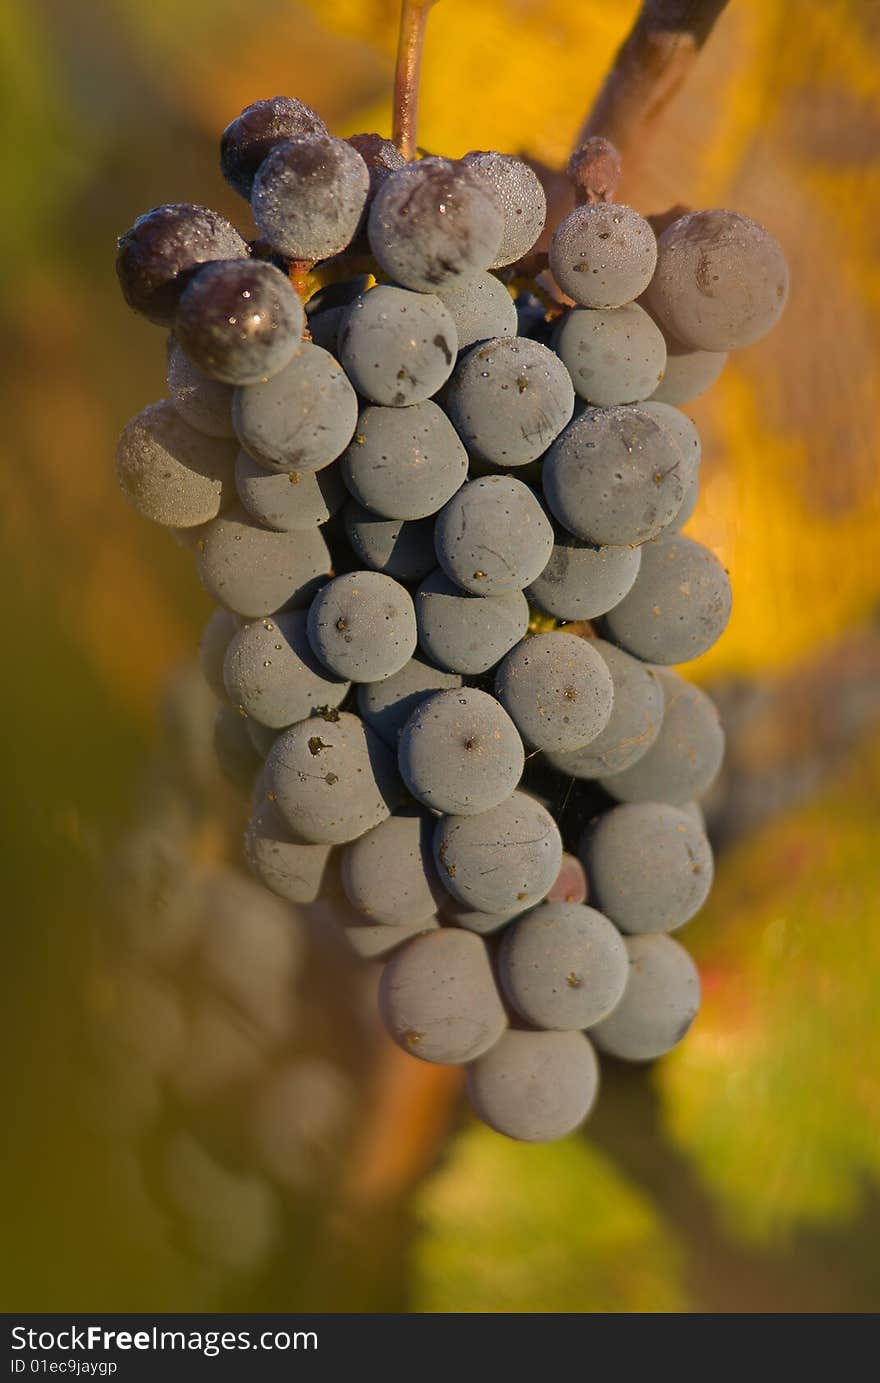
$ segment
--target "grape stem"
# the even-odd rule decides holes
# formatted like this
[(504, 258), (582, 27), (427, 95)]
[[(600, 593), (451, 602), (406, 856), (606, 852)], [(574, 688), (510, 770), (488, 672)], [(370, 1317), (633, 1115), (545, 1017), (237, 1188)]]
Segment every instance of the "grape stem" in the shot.
[[(641, 150), (646, 131), (652, 127), (679, 90), (729, 0), (644, 0), (632, 28), (616, 53), (613, 63), (576, 141), (575, 150), (579, 150), (587, 141), (600, 136), (614, 145), (626, 162)], [(589, 200), (586, 191), (579, 193), (583, 200)], [(601, 189), (596, 189), (597, 200), (601, 198)]]
[(410, 162), (415, 158), (417, 150), (417, 129), (419, 89), (422, 54), (428, 15), (436, 0), (402, 0), (398, 47), (395, 71), (393, 107), (393, 141), (405, 159)]

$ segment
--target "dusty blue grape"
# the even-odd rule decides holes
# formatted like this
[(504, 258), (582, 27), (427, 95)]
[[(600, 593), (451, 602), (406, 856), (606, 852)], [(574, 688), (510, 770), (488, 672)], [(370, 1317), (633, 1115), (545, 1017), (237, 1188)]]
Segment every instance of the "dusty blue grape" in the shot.
[(455, 584), (476, 595), (492, 595), (524, 589), (540, 575), (549, 560), (553, 546), (552, 527), (534, 493), (520, 481), (505, 475), (493, 475), (471, 481), (460, 489), (439, 514), (435, 526), (435, 549), (440, 566)]
[(461, 163), (431, 156), (406, 165), (385, 178), (371, 205), (367, 228), (370, 247), (380, 266), (391, 279), (409, 289), (429, 294), (469, 274), (488, 269), (498, 258), (505, 222), (501, 204), (490, 182)]
[(371, 922), (397, 927), (433, 917), (441, 903), (448, 897), (437, 874), (432, 852), (434, 820), (429, 814), (413, 808), (399, 811), (344, 848), (341, 863), (341, 879), (348, 901)]
[(256, 808), (246, 828), (244, 849), (246, 861), (254, 875), (275, 894), (296, 904), (313, 903), (320, 895), (331, 848), (330, 844), (310, 844), (297, 841), (275, 804), (266, 799)]
[(358, 571), (334, 578), (317, 595), (310, 606), (308, 618), (308, 639), (319, 660), (336, 675), (360, 683), (379, 681), (396, 673), (409, 661), (416, 648), (416, 622), (412, 599), (404, 587), (390, 577), (378, 572)]
[(459, 351), (463, 351), (477, 343), (492, 339), (517, 336), (518, 322), (516, 307), (505, 285), (491, 273), (478, 273), (455, 281), (450, 287), (438, 290), (438, 294), (454, 320), (458, 336)]
[(230, 702), (250, 717), (268, 727), (282, 728), (304, 719), (325, 707), (336, 708), (342, 703), (350, 687), (350, 682), (330, 675), (314, 655), (307, 637), (307, 613), (300, 609), (246, 623), (231, 639), (224, 658), (224, 682)]
[(231, 501), (233, 488), (232, 480), (236, 449), (230, 439), (210, 437), (190, 426), (179, 414), (170, 401), (165, 400), (149, 405), (127, 424), (118, 441), (116, 453), (117, 478), (124, 495), (138, 513), (154, 522), (181, 529), (197, 527), (214, 519)]
[(490, 1050), (467, 1067), (466, 1092), (476, 1116), (495, 1131), (510, 1138), (529, 1143), (551, 1142), (572, 1132), (589, 1116), (599, 1090), (599, 1066), (589, 1038), (581, 1032), (552, 1032), (509, 1029)]
[(332, 558), (319, 528), (295, 532), (274, 532), (261, 527), (243, 509), (219, 516), (199, 538), (198, 572), (205, 589), (220, 604), (246, 618), (260, 618), (284, 609), (307, 606), (330, 572)]
[(681, 807), (704, 794), (715, 779), (723, 758), (725, 739), (717, 708), (708, 695), (670, 669), (660, 667), (653, 671), (663, 696), (663, 718), (659, 731), (646, 753), (623, 772), (602, 779), (603, 787), (620, 801), (645, 801), (666, 802)]
[(442, 813), (469, 815), (484, 812), (510, 797), (520, 779), (524, 764), (523, 744), (512, 720), (498, 702), (488, 694), (472, 687), (438, 692), (420, 702), (403, 727), (398, 741), (398, 758), (401, 775), (410, 793), (426, 806)]
[(242, 448), (236, 460), (235, 473), (236, 490), (243, 506), (259, 524), (277, 531), (299, 531), (322, 525), (342, 506), (346, 497), (346, 491), (336, 466), (328, 466), (317, 472), (296, 471), (276, 472), (257, 462)]
[(474, 934), (455, 929), (440, 928), (411, 939), (390, 958), (381, 977), (379, 995), (380, 1015), (390, 1036), (406, 1052), (427, 1061), (459, 1065), (473, 1060), (498, 1042), (507, 1025), (504, 1009), (497, 991), (485, 942)]
[(709, 352), (723, 352), (747, 346), (764, 336), (777, 322), (787, 302), (789, 283), (788, 267), (780, 244), (768, 230), (749, 217), (728, 210), (706, 210), (686, 214), (663, 231), (658, 242), (657, 268), (646, 295), (647, 304), (662, 324), (681, 344)]
[(660, 677), (653, 669), (606, 641), (595, 638), (589, 645), (605, 662), (611, 675), (614, 695), (610, 718), (598, 735), (583, 747), (570, 752), (549, 752), (546, 761), (561, 774), (581, 779), (605, 779), (630, 767), (648, 752), (660, 732), (664, 711), (664, 696)]
[(662, 379), (666, 358), (666, 350), (663, 335), (647, 312), (636, 302), (621, 307), (608, 309), (576, 308), (570, 311), (562, 321), (555, 339), (555, 348), (569, 372), (576, 392), (585, 401), (602, 406), (627, 403), (649, 398)]
[(597, 547), (576, 537), (558, 525), (554, 531), (554, 543), (550, 558), (541, 574), (527, 590), (529, 601), (551, 616), (568, 621), (591, 620), (604, 613), (619, 603), (635, 581), (641, 561), (640, 547), (612, 546)]
[(623, 996), (628, 974), (627, 954), (621, 934), (606, 914), (579, 903), (545, 902), (505, 929), (499, 956), (499, 974), (505, 995), (522, 1018), (535, 1027), (559, 1031), (588, 1029), (612, 1012)]
[(333, 462), (346, 448), (355, 430), (358, 406), (355, 392), (336, 358), (317, 346), (306, 342), (295, 358), (270, 380), (236, 389), (233, 402), (233, 423), (242, 445), (252, 456), (269, 469), (284, 471), (317, 471)]
[(499, 914), (528, 908), (540, 902), (551, 889), (558, 875), (562, 857), (562, 843), (558, 827), (547, 809), (535, 799), (518, 790), (498, 806), (476, 815), (445, 816), (436, 825), (434, 843), (435, 858), (444, 887), (465, 906), (477, 911)]
[(393, 754), (357, 716), (342, 711), (332, 720), (316, 717), (290, 727), (279, 735), (266, 760), (266, 785), (283, 816), (298, 838), (307, 842), (335, 844), (353, 840), (385, 819), (399, 803), (402, 794)]
[(489, 267), (498, 268), (511, 264), (528, 254), (540, 237), (546, 220), (547, 204), (545, 192), (537, 175), (529, 165), (520, 159), (494, 151), (472, 151), (461, 160), (465, 166), (487, 179), (494, 190), (503, 210), (504, 220), (501, 243), (494, 260)]
[(632, 302), (648, 287), (658, 258), (656, 239), (650, 224), (632, 208), (621, 204), (600, 202), (595, 204), (578, 206), (559, 223), (549, 246), (549, 265), (559, 288), (577, 304), (590, 308), (617, 308)]
[(627, 937), (625, 943), (629, 959), (629, 975), (623, 998), (611, 1015), (593, 1028), (590, 1035), (602, 1051), (619, 1058), (637, 1061), (653, 1060), (671, 1050), (688, 1032), (698, 1011), (700, 999), (700, 981), (694, 962), (682, 946), (672, 938), (663, 934)]
[(432, 518), (410, 521), (383, 518), (363, 507), (351, 496), (345, 505), (343, 516), (346, 535), (357, 557), (370, 569), (382, 572), (401, 581), (411, 582), (420, 580), (434, 566), (433, 523)]
[(378, 285), (359, 297), (346, 313), (338, 332), (339, 357), (351, 382), (362, 396), (377, 404), (400, 407), (422, 402), (438, 391), (452, 373), (458, 348), (457, 334), (452, 316), (435, 294), (415, 293), (389, 285)]
[(396, 752), (399, 735), (410, 716), (421, 703), (435, 692), (459, 688), (463, 682), (460, 676), (441, 670), (415, 655), (400, 671), (379, 682), (360, 685), (357, 690), (358, 711), (366, 723)]
[(416, 520), (435, 514), (455, 493), (467, 478), (468, 456), (457, 434), (443, 411), (432, 401), (423, 401), (406, 408), (370, 406), (361, 412), (354, 436), (342, 459), (341, 470), (346, 487), (361, 505), (384, 518)]
[(589, 408), (573, 421), (550, 450), (542, 471), (544, 498), (557, 521), (573, 535), (597, 546), (639, 545), (657, 536), (671, 523), (681, 506), (696, 467), (693, 460), (685, 458), (669, 431), (638, 407)]
[(641, 567), (635, 583), (623, 601), (605, 616), (607, 632), (612, 641), (644, 660), (665, 664), (683, 663), (697, 657), (708, 650), (721, 635), (729, 619), (732, 598), (729, 579), (719, 560), (709, 549), (677, 533), (665, 534), (644, 548)]
[(343, 252), (355, 237), (365, 211), (370, 185), (369, 171), (362, 157), (350, 143), (320, 132), (298, 135), (276, 145), (262, 162), (253, 181), (251, 204), (256, 224), (269, 244), (282, 254), (296, 260), (318, 261)]
[(463, 356), (448, 387), (445, 408), (470, 454), (483, 461), (506, 467), (523, 466), (539, 458), (571, 419), (574, 406), (574, 388), (563, 362), (543, 344), (516, 335), (488, 341)]
[(589, 641), (561, 631), (536, 634), (517, 645), (499, 665), (495, 679), (496, 696), (511, 716), (524, 740), (535, 748), (558, 752), (577, 750), (595, 739), (607, 725), (613, 707), (614, 687), (608, 666)]
[(490, 596), (475, 596), (465, 591), (438, 569), (425, 578), (416, 592), (415, 601), (419, 644), (426, 654), (442, 668), (468, 675), (477, 675), (490, 669), (526, 634), (529, 620), (528, 602), (521, 591), (512, 591)]
[(208, 436), (224, 438), (234, 436), (231, 413), (232, 397), (232, 386), (210, 378), (195, 366), (177, 343), (173, 342), (170, 349), (167, 381), (169, 396), (177, 412), (192, 427)]
[(602, 814), (586, 833), (580, 852), (588, 875), (591, 898), (624, 933), (669, 932), (685, 924), (700, 910), (710, 891), (713, 877), (713, 855), (703, 829), (686, 812), (662, 802), (627, 803)]

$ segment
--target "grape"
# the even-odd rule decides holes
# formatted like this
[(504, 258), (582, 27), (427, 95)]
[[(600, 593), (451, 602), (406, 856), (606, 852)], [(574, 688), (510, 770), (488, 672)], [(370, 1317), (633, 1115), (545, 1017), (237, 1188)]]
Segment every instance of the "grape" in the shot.
[(245, 856), (254, 875), (271, 891), (290, 902), (300, 904), (313, 902), (320, 894), (328, 859), (332, 846), (328, 844), (307, 844), (298, 842), (276, 806), (265, 798), (254, 812), (245, 831)]
[(686, 459), (667, 430), (639, 408), (589, 408), (572, 423), (552, 447), (543, 468), (544, 499), (560, 524), (575, 536), (599, 546), (638, 545), (656, 536), (671, 522), (681, 505), (695, 466), (692, 459)]
[(300, 921), (287, 904), (242, 874), (225, 868), (210, 875), (205, 886), (205, 920), (196, 959), (199, 976), (219, 998), (231, 1005), (263, 1038), (284, 1036), (290, 1027), (295, 986), (305, 960), (306, 940)]
[(404, 587), (389, 577), (377, 572), (361, 571), (337, 577), (327, 584), (313, 600), (308, 617), (308, 638), (316, 655), (332, 672), (357, 682), (379, 681), (399, 671), (414, 653), (416, 645), (416, 621), (412, 599)]
[(379, 996), (381, 1017), (391, 1037), (403, 1050), (426, 1061), (457, 1064), (474, 1060), (498, 1041), (506, 1027), (506, 1017), (495, 984), (485, 943), (476, 935), (452, 929), (438, 929), (410, 940), (389, 959), (381, 978)]
[(457, 330), (459, 352), (477, 343), (491, 339), (517, 336), (518, 320), (515, 305), (505, 285), (491, 273), (478, 273), (456, 281), (437, 293), (452, 316)]
[(227, 648), (240, 627), (240, 620), (231, 612), (218, 607), (213, 611), (204, 628), (199, 645), (200, 666), (205, 680), (217, 699), (223, 702), (228, 701), (223, 674), (223, 666)]
[(409, 164), (390, 174), (381, 185), (371, 206), (367, 228), (370, 247), (380, 266), (390, 278), (410, 289), (429, 294), (462, 276), (488, 269), (498, 256), (504, 227), (504, 215), (498, 197), (486, 180), (461, 163), (433, 157)]
[(490, 669), (526, 634), (529, 620), (528, 603), (521, 591), (511, 591), (489, 596), (474, 596), (464, 591), (438, 569), (428, 576), (417, 589), (415, 601), (419, 643), (429, 657), (443, 668), (474, 676)]
[(441, 879), (449, 892), (462, 903), (477, 911), (495, 913), (512, 912), (519, 907), (524, 909), (540, 901), (552, 887), (559, 872), (562, 854), (562, 843), (558, 828), (546, 808), (522, 792), (516, 792), (497, 807), (474, 816), (447, 816), (437, 823), (434, 843), (435, 857)]
[(529, 600), (551, 616), (568, 621), (590, 620), (612, 608), (621, 601), (636, 579), (641, 561), (640, 547), (612, 546), (597, 547), (576, 537), (557, 526), (554, 535), (554, 546), (549, 560), (542, 573), (528, 589)]
[(283, 816), (299, 838), (313, 843), (342, 843), (354, 839), (388, 817), (401, 796), (394, 755), (356, 715), (341, 711), (332, 722), (316, 719), (301, 722), (280, 733), (267, 759), (267, 783)]
[(432, 294), (417, 294), (390, 285), (378, 285), (359, 297), (349, 309), (339, 329), (338, 342), (340, 358), (349, 378), (361, 395), (375, 403), (397, 407), (419, 403), (427, 399), (443, 385), (453, 369), (458, 344), (454, 321), (440, 299)]
[(356, 433), (341, 461), (342, 476), (348, 489), (362, 506), (383, 517), (397, 519), (421, 519), (436, 513), (455, 493), (467, 478), (468, 456), (452, 425), (439, 407), (429, 400), (405, 408), (368, 406), (358, 417)]
[(143, 826), (127, 834), (110, 858), (107, 882), (120, 937), (127, 950), (152, 965), (176, 965), (191, 946), (199, 925), (200, 897), (191, 862), (177, 834)]
[(459, 688), (462, 680), (460, 676), (441, 671), (415, 655), (398, 673), (380, 682), (360, 685), (357, 691), (358, 710), (363, 718), (385, 743), (396, 751), (399, 733), (413, 712), (428, 696), (437, 691)]
[(312, 343), (334, 356), (338, 355), (338, 336), (340, 327), (348, 311), (348, 306), (338, 305), (307, 314), (307, 324)]
[(464, 156), (462, 162), (468, 168), (486, 178), (492, 186), (503, 210), (504, 220), (501, 243), (494, 260), (488, 267), (497, 268), (512, 264), (526, 255), (536, 244), (544, 227), (547, 210), (546, 196), (542, 184), (533, 169), (520, 159), (493, 151), (474, 151)]
[(578, 206), (564, 218), (555, 231), (549, 247), (549, 266), (558, 285), (575, 303), (589, 308), (614, 309), (633, 302), (648, 286), (656, 266), (657, 246), (654, 233), (649, 223), (629, 206), (602, 202)]
[(363, 919), (348, 924), (343, 929), (346, 940), (354, 952), (363, 960), (377, 960), (392, 954), (413, 937), (439, 929), (439, 924), (436, 917), (401, 926), (391, 927), (381, 924), (372, 924)]
[(789, 282), (788, 268), (780, 244), (765, 228), (748, 217), (726, 210), (706, 210), (687, 214), (668, 227), (659, 238), (657, 268), (646, 295), (647, 304), (663, 326), (683, 345), (709, 352), (723, 352), (749, 345), (764, 336), (778, 320), (787, 301)]
[(199, 994), (190, 1008), (185, 1044), (179, 1058), (166, 1077), (171, 1093), (182, 1103), (193, 1105), (228, 1095), (230, 1091), (255, 1078), (266, 1061), (265, 1043), (251, 1025), (227, 1004), (208, 994)]
[(288, 608), (306, 606), (330, 570), (330, 554), (320, 529), (292, 532), (273, 532), (260, 527), (243, 511), (233, 511), (215, 520), (200, 539), (199, 574), (204, 587), (217, 602), (247, 618), (259, 618)]
[(569, 753), (549, 753), (546, 760), (560, 773), (581, 779), (605, 778), (629, 768), (647, 753), (660, 732), (664, 709), (664, 695), (659, 677), (651, 668), (604, 640), (593, 640), (590, 645), (607, 665), (613, 684), (613, 703), (609, 719), (598, 736), (581, 748)]
[(178, 528), (196, 527), (212, 520), (229, 501), (235, 448), (229, 440), (210, 437), (194, 429), (181, 418), (168, 400), (149, 405), (128, 422), (119, 439), (116, 454), (117, 477), (125, 497), (141, 515), (155, 522)]
[(246, 243), (230, 223), (218, 213), (207, 208), (184, 203), (159, 206), (139, 217), (131, 228), (119, 239), (116, 268), (124, 298), (130, 307), (158, 325), (170, 326), (174, 320), (181, 294), (199, 266), (211, 261), (245, 258), (249, 252)]
[(674, 939), (663, 934), (626, 937), (625, 944), (629, 958), (629, 975), (623, 998), (612, 1014), (593, 1029), (590, 1034), (600, 1049), (616, 1057), (631, 1060), (652, 1060), (671, 1050), (687, 1033), (698, 1011), (700, 995), (699, 977), (691, 956)]
[(448, 389), (446, 405), (451, 419), (472, 457), (505, 467), (523, 466), (539, 458), (571, 419), (574, 405), (574, 389), (565, 366), (552, 351), (538, 342), (519, 337), (493, 339), (469, 352), (458, 364)]
[(574, 308), (562, 320), (555, 342), (557, 352), (570, 374), (575, 390), (580, 397), (593, 404), (604, 406), (628, 403), (649, 398), (662, 378), (665, 366), (666, 350), (662, 333), (645, 310), (635, 302), (612, 309)]
[(587, 902), (588, 888), (586, 876), (582, 863), (575, 855), (564, 852), (559, 874), (555, 883), (547, 896), (547, 901), (571, 904)]
[(670, 433), (686, 460), (691, 459), (698, 467), (701, 457), (701, 443), (698, 431), (692, 420), (678, 408), (657, 400), (649, 399), (638, 404), (639, 410), (653, 418)]
[(499, 914), (479, 911), (462, 907), (450, 899), (444, 909), (444, 918), (448, 923), (482, 935), (489, 935), (499, 931), (515, 918), (520, 916), (524, 910), (523, 904), (513, 910)]
[(343, 702), (351, 684), (330, 675), (314, 656), (307, 635), (307, 615), (305, 611), (295, 610), (245, 624), (233, 637), (225, 654), (224, 675), (226, 690), (232, 704), (242, 712), (268, 727), (283, 728), (314, 714), (322, 707), (336, 708)]
[(279, 1208), (273, 1194), (265, 1182), (253, 1176), (230, 1171), (213, 1159), (196, 1139), (178, 1130), (169, 1139), (164, 1154), (164, 1178), (169, 1201), (183, 1219), (186, 1240), (193, 1253), (213, 1269), (218, 1266), (236, 1272), (255, 1272), (271, 1254), (278, 1227)]
[(260, 525), (282, 532), (307, 530), (324, 524), (342, 505), (346, 493), (337, 466), (328, 466), (316, 473), (295, 471), (275, 472), (258, 463), (243, 449), (238, 454), (235, 470), (235, 481), (239, 499), (246, 510)]
[(696, 473), (687, 489), (684, 500), (678, 513), (670, 525), (670, 530), (679, 530), (684, 527), (692, 516), (699, 498), (699, 473)]
[(251, 717), (247, 717), (245, 721), (248, 735), (254, 747), (261, 759), (265, 760), (274, 743), (278, 733), (277, 727), (266, 726)]
[(434, 818), (416, 809), (406, 809), (392, 816), (343, 849), (341, 879), (349, 902), (372, 922), (397, 927), (434, 916), (439, 905), (448, 897), (437, 875), (432, 853)]
[(231, 417), (232, 387), (207, 376), (192, 363), (175, 341), (170, 348), (167, 380), (169, 396), (178, 414), (192, 427), (210, 437), (223, 438), (235, 436)]
[(438, 561), (448, 577), (459, 586), (473, 594), (486, 596), (524, 589), (541, 574), (551, 554), (553, 545), (552, 528), (533, 492), (525, 484), (509, 476), (493, 475), (470, 481), (448, 502), (438, 516), (435, 526), (435, 548)]
[(477, 1116), (498, 1133), (525, 1142), (548, 1142), (566, 1136), (586, 1119), (595, 1101), (599, 1085), (599, 1068), (591, 1043), (582, 1032), (539, 1032), (508, 1030), (495, 1046), (467, 1069), (466, 1082), (467, 1095)]
[(610, 638), (637, 657), (664, 664), (682, 663), (697, 657), (713, 645), (723, 632), (730, 614), (731, 594), (727, 573), (711, 551), (690, 539), (676, 533), (665, 535), (645, 547), (640, 571), (635, 583), (623, 601), (604, 617)]
[(255, 383), (281, 371), (301, 349), (305, 317), (300, 298), (285, 275), (273, 265), (259, 261), (224, 260), (206, 266), (194, 278), (181, 296), (174, 331), (188, 357), (211, 378), (235, 385)]
[(655, 673), (664, 698), (663, 720), (659, 732), (649, 750), (624, 772), (602, 781), (607, 791), (620, 800), (665, 802), (681, 806), (703, 795), (715, 779), (723, 757), (725, 739), (717, 709), (707, 694), (668, 669), (658, 668)]
[(235, 786), (248, 793), (261, 766), (260, 758), (248, 735), (245, 718), (229, 706), (221, 705), (216, 712), (213, 741), (216, 757), (222, 773)]
[(558, 751), (575, 750), (595, 739), (608, 723), (614, 699), (612, 678), (606, 663), (587, 641), (570, 634), (558, 631), (537, 634), (523, 641), (508, 654), (497, 670), (495, 682), (496, 695), (511, 717), (526, 742), (539, 749)]
[(624, 804), (602, 814), (587, 832), (581, 850), (595, 903), (626, 933), (668, 932), (682, 926), (698, 912), (709, 894), (713, 876), (713, 860), (710, 845), (701, 827), (679, 808), (657, 801)]
[(347, 1127), (355, 1094), (349, 1081), (334, 1065), (315, 1056), (288, 1063), (272, 1073), (257, 1093), (250, 1114), (250, 1140), (258, 1164), (274, 1181), (303, 1195), (326, 1170), (327, 1158)]
[(499, 973), (504, 992), (521, 1017), (534, 1026), (560, 1031), (586, 1029), (611, 1013), (623, 995), (627, 979), (627, 954), (621, 935), (611, 921), (599, 911), (581, 904), (545, 902), (506, 929), (499, 954)]
[(484, 812), (509, 798), (521, 776), (524, 763), (524, 749), (512, 720), (494, 698), (475, 688), (440, 691), (422, 701), (414, 710), (401, 731), (398, 746), (399, 767), (406, 786), (417, 799), (437, 811), (467, 815)]
[(398, 519), (383, 518), (358, 504), (356, 500), (350, 497), (342, 514), (346, 535), (357, 557), (373, 570), (383, 572), (402, 581), (418, 581), (433, 567), (435, 559), (433, 545), (433, 522), (430, 518), (408, 522)]
[(278, 96), (257, 101), (247, 107), (225, 129), (221, 138), (221, 169), (228, 183), (246, 199), (250, 199), (255, 175), (263, 161), (276, 145), (295, 136), (327, 133), (325, 124), (318, 115), (298, 99)]
[(305, 343), (295, 358), (269, 380), (236, 389), (233, 402), (233, 422), (240, 441), (248, 452), (269, 469), (279, 471), (316, 471), (330, 464), (344, 451), (354, 432), (357, 419), (357, 397), (345, 374), (334, 357), (317, 346)]
[(407, 162), (394, 143), (374, 133), (350, 135), (346, 141), (361, 155), (367, 167), (370, 181), (370, 196), (374, 196), (385, 181), (389, 173), (405, 167)]
[(687, 403), (705, 393), (718, 379), (727, 361), (727, 353), (711, 352), (688, 349), (664, 332), (667, 349), (667, 358), (664, 376), (651, 396), (652, 399), (674, 405)]
[(298, 135), (275, 146), (261, 164), (252, 183), (251, 203), (256, 224), (272, 248), (293, 259), (313, 262), (331, 257), (345, 250), (356, 234), (366, 206), (371, 179), (363, 158), (351, 144), (324, 133)]
[(149, 971), (124, 961), (101, 977), (106, 990), (105, 1005), (98, 1036), (105, 1044), (114, 1043), (125, 1051), (133, 1065), (139, 1065), (158, 1075), (164, 1074), (177, 1058), (185, 1039), (183, 1012), (177, 991), (168, 981)]

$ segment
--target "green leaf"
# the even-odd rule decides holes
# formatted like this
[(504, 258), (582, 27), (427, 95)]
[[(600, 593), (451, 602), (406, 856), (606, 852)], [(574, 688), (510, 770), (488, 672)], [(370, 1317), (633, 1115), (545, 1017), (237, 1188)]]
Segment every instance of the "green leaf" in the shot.
[(419, 1312), (560, 1312), (567, 1313), (680, 1311), (687, 1309), (680, 1281), (678, 1250), (647, 1199), (630, 1185), (603, 1156), (577, 1135), (551, 1145), (531, 1145), (512, 1142), (480, 1125), (471, 1125), (453, 1143), (447, 1163), (421, 1190), (414, 1205), (422, 1228), (414, 1249), (412, 1310)]

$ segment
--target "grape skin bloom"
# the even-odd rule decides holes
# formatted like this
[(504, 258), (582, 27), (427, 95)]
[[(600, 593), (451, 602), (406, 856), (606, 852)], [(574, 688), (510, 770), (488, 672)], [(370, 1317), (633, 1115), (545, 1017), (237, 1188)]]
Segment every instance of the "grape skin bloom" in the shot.
[(465, 355), (457, 367), (447, 393), (446, 405), (450, 418), (471, 455), (483, 461), (504, 467), (520, 467), (538, 459), (571, 419), (574, 407), (574, 390), (569, 373), (558, 357), (543, 344), (519, 336), (490, 340)]
[(362, 396), (374, 403), (395, 407), (417, 404), (431, 397), (446, 382), (454, 367), (458, 343), (455, 325), (451, 315), (436, 295), (416, 293), (388, 285), (378, 285), (356, 299), (348, 309), (339, 329), (338, 344), (340, 359), (351, 382)]
[(630, 207), (611, 203), (598, 203), (577, 207), (562, 220), (553, 235), (549, 249), (549, 266), (558, 285), (575, 303), (588, 308), (618, 308), (634, 301), (650, 284), (657, 260), (657, 245), (653, 230), (647, 221)]

